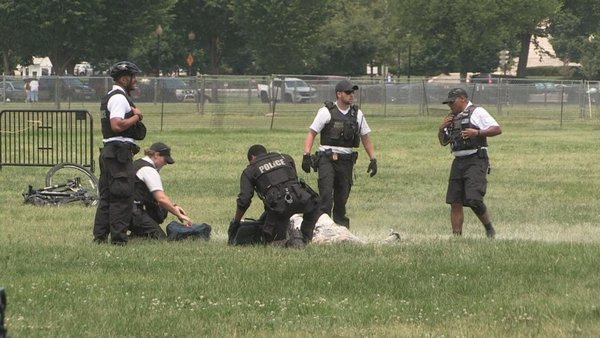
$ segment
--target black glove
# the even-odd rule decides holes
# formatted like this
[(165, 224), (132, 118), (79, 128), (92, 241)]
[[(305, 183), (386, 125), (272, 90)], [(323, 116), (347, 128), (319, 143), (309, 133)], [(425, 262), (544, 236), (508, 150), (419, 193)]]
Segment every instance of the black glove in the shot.
[(377, 163), (376, 159), (372, 159), (368, 167), (367, 172), (368, 174), (370, 171), (370, 177), (372, 177), (376, 175), (377, 171)]
[(230, 223), (228, 231), (228, 244), (233, 244), (234, 239), (237, 234), (238, 229), (240, 226), (240, 222), (238, 221), (232, 220)]
[(303, 171), (307, 173), (310, 173), (311, 165), (312, 164), (311, 155), (309, 154), (304, 154), (303, 157), (301, 166)]

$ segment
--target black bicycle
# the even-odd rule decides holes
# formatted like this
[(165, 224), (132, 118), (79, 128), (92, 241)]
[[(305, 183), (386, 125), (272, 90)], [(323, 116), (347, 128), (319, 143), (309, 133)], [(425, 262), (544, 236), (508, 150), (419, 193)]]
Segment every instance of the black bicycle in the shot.
[(46, 187), (39, 189), (35, 189), (30, 185), (28, 191), (23, 194), (26, 203), (30, 203), (36, 205), (59, 205), (79, 201), (83, 202), (87, 206), (93, 206), (97, 204), (99, 194), (98, 189), (98, 180), (95, 175), (81, 165), (70, 163), (59, 163), (51, 168), (46, 175)]

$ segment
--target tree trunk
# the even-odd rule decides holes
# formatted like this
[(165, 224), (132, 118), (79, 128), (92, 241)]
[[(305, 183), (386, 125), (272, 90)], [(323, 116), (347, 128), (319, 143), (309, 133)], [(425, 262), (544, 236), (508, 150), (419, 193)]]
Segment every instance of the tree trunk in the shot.
[(9, 67), (8, 60), (9, 52), (8, 48), (4, 48), (3, 51), (3, 75), (13, 75), (10, 68)]
[(531, 33), (521, 33), (519, 36), (521, 44), (521, 49), (519, 55), (519, 60), (516, 77), (522, 78), (526, 77), (526, 71), (529, 51), (531, 40)]

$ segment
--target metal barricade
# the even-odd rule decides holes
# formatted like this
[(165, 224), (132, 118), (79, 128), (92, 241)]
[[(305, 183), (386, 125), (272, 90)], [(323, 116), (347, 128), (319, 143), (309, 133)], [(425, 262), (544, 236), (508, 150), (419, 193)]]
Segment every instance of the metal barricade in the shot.
[(67, 162), (78, 164), (94, 172), (93, 133), (93, 118), (87, 110), (2, 110), (0, 114), (0, 169), (4, 166), (53, 166), (59, 163)]

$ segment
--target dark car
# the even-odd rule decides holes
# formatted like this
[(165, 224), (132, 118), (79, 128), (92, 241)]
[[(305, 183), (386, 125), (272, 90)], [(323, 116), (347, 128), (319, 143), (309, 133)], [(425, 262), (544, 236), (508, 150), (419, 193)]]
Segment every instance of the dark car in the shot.
[(39, 96), (40, 100), (53, 100), (56, 96), (62, 100), (72, 100), (79, 101), (96, 100), (96, 94), (93, 89), (82, 82), (79, 78), (73, 77), (42, 77), (39, 81)]
[(25, 82), (21, 80), (17, 80), (13, 81), (3, 81), (5, 82), (0, 81), (0, 98), (7, 102), (15, 101), (13, 102), (24, 102), (27, 96), (24, 88)]

